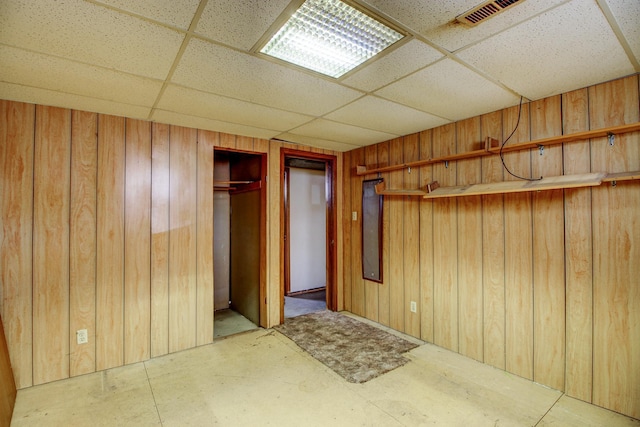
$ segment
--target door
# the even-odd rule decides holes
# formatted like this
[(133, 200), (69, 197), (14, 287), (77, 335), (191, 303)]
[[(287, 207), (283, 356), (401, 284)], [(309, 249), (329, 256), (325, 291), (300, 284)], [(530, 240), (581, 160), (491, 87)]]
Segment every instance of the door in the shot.
[(257, 325), (260, 325), (260, 265), (261, 261), (260, 246), (260, 227), (261, 195), (260, 187), (248, 191), (244, 191), (231, 194), (231, 237), (230, 242), (231, 255), (230, 292), (231, 308), (238, 312)]

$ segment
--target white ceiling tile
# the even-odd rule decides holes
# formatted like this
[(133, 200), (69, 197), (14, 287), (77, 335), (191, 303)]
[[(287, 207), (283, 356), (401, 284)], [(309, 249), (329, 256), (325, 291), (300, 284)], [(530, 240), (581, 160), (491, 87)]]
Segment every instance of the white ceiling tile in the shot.
[(354, 126), (323, 119), (317, 119), (290, 131), (291, 134), (323, 139), (327, 139), (340, 142), (357, 145), (367, 145), (395, 138), (397, 135)]
[(380, 90), (376, 94), (393, 101), (451, 120), (457, 120), (492, 111), (518, 103), (518, 98), (514, 95), (453, 60), (446, 59), (424, 69)]
[(345, 84), (364, 91), (373, 91), (413, 72), (430, 64), (443, 57), (443, 54), (421, 41), (414, 39), (396, 49), (346, 78), (342, 82)]
[(281, 132), (276, 131), (247, 126), (199, 117), (182, 114), (158, 109), (153, 111), (152, 120), (155, 122), (195, 128), (251, 137), (265, 139), (270, 139)]
[(0, 81), (15, 83), (20, 85), (40, 88), (98, 99), (135, 105), (152, 107), (162, 86), (162, 82), (148, 79), (115, 71), (79, 63), (64, 59), (40, 54), (0, 45), (0, 55), (2, 62), (0, 69)]
[(305, 145), (307, 146), (323, 148), (340, 152), (349, 151), (360, 147), (363, 145), (351, 144), (329, 140), (310, 137), (288, 133), (284, 133), (276, 136), (275, 138), (285, 141)]
[(440, 26), (448, 24), (456, 16), (480, 4), (484, 0), (440, 0), (436, 1), (414, 0), (406, 0), (402, 1), (392, 0), (365, 0), (364, 2), (382, 13), (400, 22), (406, 27), (419, 34), (425, 34), (434, 29)]
[(600, 10), (593, 0), (574, 0), (515, 27), (464, 50), (459, 53), (460, 58), (530, 99), (537, 99), (601, 82), (634, 72), (632, 65)]
[(191, 89), (170, 85), (165, 91), (158, 105), (159, 109), (227, 122), (232, 122), (244, 125), (281, 131), (285, 131), (310, 121), (313, 117), (271, 108), (234, 99), (206, 93)]
[(201, 0), (137, 0), (133, 1), (129, 0), (99, 0), (100, 3), (106, 4), (119, 9), (124, 10), (161, 22), (183, 29), (188, 29)]
[(426, 38), (436, 44), (452, 52), (470, 44), (496, 34), (516, 24), (524, 21), (544, 11), (568, 0), (536, 0), (534, 1), (525, 1), (510, 8), (473, 27), (460, 24), (455, 21), (455, 17), (465, 12), (469, 9), (461, 9), (456, 13), (450, 16), (450, 20), (447, 24), (438, 26), (429, 31), (422, 33)]
[(448, 121), (439, 117), (379, 98), (372, 96), (366, 96), (325, 116), (326, 118), (343, 123), (400, 135), (410, 134), (447, 123)]
[(231, 97), (258, 104), (272, 106), (279, 109), (317, 116), (327, 113), (361, 96), (361, 92), (347, 88), (336, 83), (276, 64), (270, 61), (220, 46), (198, 39), (192, 39), (189, 44), (172, 78), (174, 83), (208, 92)]
[(148, 77), (165, 79), (183, 39), (184, 35), (176, 31), (84, 1), (74, 0), (52, 2), (41, 0), (17, 0), (3, 3), (0, 15), (0, 43), (23, 48)]
[(0, 99), (4, 99), (36, 104), (60, 107), (100, 113), (139, 119), (147, 119), (151, 110), (150, 108), (120, 103), (55, 91), (0, 82)]
[(606, 0), (607, 3), (617, 22), (632, 50), (637, 62), (640, 62), (640, 1), (636, 0)]
[(206, 37), (236, 48), (248, 51), (261, 38), (287, 6), (291, 0), (218, 0), (208, 2), (197, 26), (196, 32)]

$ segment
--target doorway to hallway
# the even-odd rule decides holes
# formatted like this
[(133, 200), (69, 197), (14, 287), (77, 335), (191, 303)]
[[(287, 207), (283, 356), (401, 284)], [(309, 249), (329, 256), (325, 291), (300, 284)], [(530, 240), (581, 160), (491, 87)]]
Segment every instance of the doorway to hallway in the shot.
[(336, 280), (336, 250), (335, 246), (336, 234), (335, 190), (336, 156), (287, 149), (281, 149), (281, 180), (282, 197), (281, 210), (282, 238), (283, 282), (281, 288), (281, 323), (286, 318), (326, 309), (335, 310), (337, 305)]

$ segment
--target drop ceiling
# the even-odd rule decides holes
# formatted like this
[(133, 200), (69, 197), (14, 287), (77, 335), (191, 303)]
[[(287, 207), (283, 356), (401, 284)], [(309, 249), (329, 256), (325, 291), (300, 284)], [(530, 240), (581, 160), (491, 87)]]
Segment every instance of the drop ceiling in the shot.
[(274, 138), (342, 152), (518, 104), (520, 96), (533, 100), (640, 72), (640, 0), (526, 0), (472, 28), (456, 22), (456, 17), (481, 3), (476, 0), (360, 0), (352, 2), (393, 23), (409, 35), (377, 58), (337, 80), (293, 67), (255, 53), (255, 45), (301, 0), (1, 0), (0, 5), (0, 98), (118, 115), (266, 139)]

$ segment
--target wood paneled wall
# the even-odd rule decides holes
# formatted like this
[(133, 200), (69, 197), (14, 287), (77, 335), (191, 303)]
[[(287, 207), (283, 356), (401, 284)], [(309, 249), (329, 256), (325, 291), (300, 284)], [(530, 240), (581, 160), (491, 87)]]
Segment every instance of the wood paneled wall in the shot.
[[(508, 144), (640, 121), (638, 75), (524, 104), (520, 113), (517, 106), (353, 151), (344, 154), (344, 305), (347, 310), (504, 370), (563, 391), (572, 396), (638, 418), (640, 414), (640, 232), (640, 185), (637, 181), (580, 189), (428, 200), (398, 196), (384, 197), (384, 283), (365, 282), (360, 272), (361, 181), (376, 175), (356, 176), (355, 165), (382, 166), (474, 150), (488, 135), (503, 141), (517, 127)], [(505, 154), (505, 163), (515, 174), (532, 177), (598, 172), (640, 171), (640, 131), (617, 136), (612, 147), (605, 137), (560, 145)], [(517, 179), (505, 172), (498, 155), (383, 173), (388, 188), (418, 188), (435, 179), (443, 186)], [(410, 312), (410, 301), (418, 302), (418, 313)], [(358, 220), (351, 221), (351, 212), (357, 212)]]
[[(262, 274), (267, 280), (267, 326), (279, 324), (281, 287), (279, 149), (283, 147), (337, 155), (334, 151), (313, 149), (308, 147), (87, 112), (0, 100), (0, 217), (2, 224), (0, 255), (0, 305), (16, 386), (21, 388), (132, 363), (212, 342), (214, 329), (213, 236), (213, 150), (219, 148), (269, 154), (266, 251), (269, 262)], [(76, 330), (88, 329), (89, 343), (77, 345)], [(342, 270), (342, 244), (338, 241), (338, 271)], [(342, 162), (338, 155), (339, 179), (342, 180)], [(341, 296), (342, 274), (337, 289)]]

